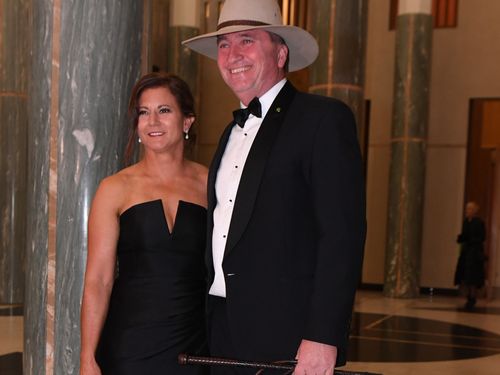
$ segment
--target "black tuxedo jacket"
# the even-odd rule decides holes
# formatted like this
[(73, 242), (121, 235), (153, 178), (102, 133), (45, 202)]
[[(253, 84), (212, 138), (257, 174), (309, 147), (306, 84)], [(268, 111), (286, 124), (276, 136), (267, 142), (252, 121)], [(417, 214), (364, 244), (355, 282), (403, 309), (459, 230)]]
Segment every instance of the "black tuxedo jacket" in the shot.
[[(235, 348), (240, 359), (257, 360), (294, 359), (302, 338), (338, 346), (339, 350), (338, 365), (345, 363), (345, 352), (355, 291), (360, 276), (365, 235), (365, 195), (361, 161), (354, 119), (349, 107), (335, 99), (298, 92), (288, 81), (276, 98), (263, 121), (249, 153), (239, 185), (227, 240), (223, 264), (227, 295), (226, 301), (228, 321)], [(210, 286), (214, 277), (211, 236), (213, 229), (213, 211), (216, 203), (215, 182), (219, 165), (232, 128), (233, 122), (224, 131), (210, 168), (208, 183), (208, 232), (207, 263)]]

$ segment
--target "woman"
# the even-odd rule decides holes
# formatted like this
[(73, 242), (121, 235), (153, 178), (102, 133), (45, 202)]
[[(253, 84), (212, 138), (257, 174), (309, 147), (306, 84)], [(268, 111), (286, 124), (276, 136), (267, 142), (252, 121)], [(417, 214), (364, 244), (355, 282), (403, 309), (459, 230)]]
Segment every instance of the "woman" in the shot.
[(485, 227), (483, 221), (477, 216), (479, 209), (477, 203), (471, 201), (466, 204), (465, 213), (465, 218), (463, 222), (461, 233), (457, 236), (457, 241), (461, 246), (460, 256), (457, 263), (454, 280), (455, 285), (462, 287), (466, 295), (467, 299), (465, 306), (466, 309), (471, 309), (475, 307), (477, 296), (477, 290), (483, 286), (485, 279), (484, 264), (485, 258), (483, 246), (485, 239)]
[(206, 190), (207, 168), (184, 158), (184, 142), (195, 119), (193, 98), (187, 84), (176, 76), (163, 73), (152, 73), (141, 78), (133, 89), (129, 105), (131, 128), (126, 157), (130, 159), (137, 141), (143, 145), (143, 153), (140, 161), (103, 180), (98, 188), (91, 206), (88, 227), (88, 255), (81, 315), (81, 375), (110, 374), (201, 374), (203, 370), (195, 367), (180, 367), (177, 363), (177, 355), (182, 352), (201, 353), (205, 350), (204, 311), (205, 279), (203, 258), (206, 232)]

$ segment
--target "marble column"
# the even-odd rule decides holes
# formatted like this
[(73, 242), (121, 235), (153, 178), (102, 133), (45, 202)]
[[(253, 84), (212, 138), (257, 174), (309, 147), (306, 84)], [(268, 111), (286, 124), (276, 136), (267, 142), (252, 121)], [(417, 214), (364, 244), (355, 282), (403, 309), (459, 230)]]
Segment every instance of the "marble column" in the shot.
[(431, 48), (433, 24), (431, 13), (431, 0), (400, 0), (397, 21), (393, 109), (392, 114), (391, 153), (385, 270), (384, 293), (388, 297), (413, 298), (419, 295), (419, 284), (424, 190), (426, 147), (429, 105), (429, 86), (431, 66)]
[(312, 33), (317, 39), (319, 46), (319, 55), (317, 60), (310, 68), (309, 91), (318, 94), (338, 98), (350, 106), (355, 115), (358, 127), (358, 136), (361, 142), (364, 142), (364, 93), (365, 61), (368, 5), (368, 0), (316, 0), (311, 2), (310, 17), (308, 22)]
[(195, 36), (199, 34), (200, 14), (200, 2), (196, 0), (170, 0), (170, 11), (168, 37), (168, 49), (167, 51), (168, 71), (176, 74), (183, 78), (189, 85), (195, 97), (197, 97), (198, 87), (198, 67), (199, 55), (185, 46), (181, 45), (182, 41)]
[(149, 42), (148, 46), (149, 50), (149, 65), (147, 63), (148, 71), (168, 71), (168, 56), (170, 53), (168, 46), (169, 24), (170, 4), (170, 0), (146, 0), (149, 2), (149, 6), (145, 7), (145, 16), (149, 21), (147, 25), (145, 21), (145, 27), (149, 27)]
[[(178, 75), (187, 82), (195, 99), (195, 109), (198, 114), (200, 107), (199, 78), (198, 72), (200, 57), (197, 53), (186, 47), (181, 44), (182, 41), (198, 35), (200, 31), (200, 10), (201, 2), (197, 0), (170, 0), (168, 37), (167, 60), (167, 71)], [(197, 121), (190, 131), (190, 140), (186, 147), (186, 156), (191, 159), (197, 159), (197, 133), (199, 121)]]
[(28, 220), (27, 225), (25, 332), (23, 365), (25, 374), (44, 375), (61, 374), (79, 374), (80, 306), (86, 257), (87, 216), (93, 195), (100, 180), (120, 168), (127, 133), (126, 116), (129, 93), (140, 72), (143, 13), (143, 1), (93, 0), (41, 0), (32, 2), (32, 62), (29, 110)]
[(0, 2), (0, 119), (0, 198), (0, 304), (19, 304), (23, 302), (24, 290), (24, 263), (26, 210), (27, 138), (27, 93), (30, 25), (26, 21), (29, 17), (29, 0), (6, 0)]

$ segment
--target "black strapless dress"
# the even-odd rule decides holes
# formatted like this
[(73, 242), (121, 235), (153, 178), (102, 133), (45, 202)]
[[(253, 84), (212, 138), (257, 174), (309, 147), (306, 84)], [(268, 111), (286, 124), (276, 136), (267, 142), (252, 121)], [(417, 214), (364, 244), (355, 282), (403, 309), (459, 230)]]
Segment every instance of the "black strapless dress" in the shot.
[(206, 374), (206, 369), (195, 366), (182, 366), (177, 364), (178, 353), (206, 354), (205, 315), (204, 305), (206, 292), (204, 258), (206, 235), (206, 209), (196, 204), (180, 201), (171, 234), (166, 221), (161, 199), (133, 205), (120, 216), (120, 232), (117, 249), (118, 265), (118, 275), (113, 286), (108, 313), (99, 344), (96, 357), (104, 375), (192, 374)]

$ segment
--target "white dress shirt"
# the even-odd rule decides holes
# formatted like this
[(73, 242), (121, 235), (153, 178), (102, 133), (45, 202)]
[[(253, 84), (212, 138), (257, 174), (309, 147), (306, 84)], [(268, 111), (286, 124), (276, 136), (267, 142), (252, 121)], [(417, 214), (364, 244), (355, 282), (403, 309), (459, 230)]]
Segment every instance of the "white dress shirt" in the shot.
[[(285, 78), (274, 86), (267, 92), (259, 98), (261, 104), (262, 114), (261, 119), (250, 114), (243, 128), (235, 124), (232, 129), (217, 173), (215, 185), (216, 199), (216, 205), (213, 213), (214, 225), (212, 237), (213, 265), (214, 265), (215, 277), (208, 294), (222, 297), (226, 297), (226, 288), (222, 265), (227, 238), (237, 192), (243, 169), (251, 147), (263, 120), (276, 97), (286, 82)], [(244, 108), (241, 102), (240, 106)]]

